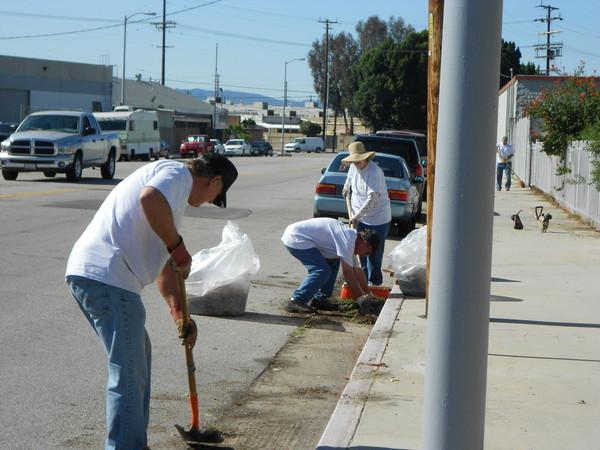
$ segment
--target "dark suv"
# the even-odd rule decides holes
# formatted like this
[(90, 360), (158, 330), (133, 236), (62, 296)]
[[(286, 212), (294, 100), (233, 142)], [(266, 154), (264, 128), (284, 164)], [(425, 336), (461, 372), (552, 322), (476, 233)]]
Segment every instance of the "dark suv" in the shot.
[[(367, 151), (371, 151), (396, 155), (404, 158), (410, 172), (411, 179), (417, 176), (425, 177), (424, 165), (426, 162), (421, 157), (415, 140), (408, 138), (385, 135), (370, 134), (368, 135), (357, 135), (354, 141), (359, 141), (363, 143)], [(422, 201), (424, 194), (424, 187), (425, 183), (418, 183), (418, 189)]]

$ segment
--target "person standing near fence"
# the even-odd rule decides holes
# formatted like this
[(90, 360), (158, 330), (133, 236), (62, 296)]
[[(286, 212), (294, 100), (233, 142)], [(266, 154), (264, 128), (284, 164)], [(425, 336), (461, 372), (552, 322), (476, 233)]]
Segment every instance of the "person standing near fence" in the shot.
[(506, 174), (506, 180), (505, 187), (507, 191), (510, 191), (512, 171), (512, 159), (515, 153), (513, 146), (508, 143), (508, 137), (504, 136), (501, 142), (497, 145), (496, 152), (496, 190), (500, 192), (502, 188), (503, 174)]

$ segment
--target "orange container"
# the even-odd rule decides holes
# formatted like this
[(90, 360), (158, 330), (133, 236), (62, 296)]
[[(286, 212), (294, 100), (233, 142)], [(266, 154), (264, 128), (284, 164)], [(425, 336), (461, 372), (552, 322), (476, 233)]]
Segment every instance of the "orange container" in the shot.
[(369, 289), (371, 293), (375, 296), (381, 298), (386, 299), (388, 298), (391, 291), (391, 288), (390, 288), (383, 286), (369, 286)]
[[(384, 286), (369, 286), (370, 291), (374, 296), (387, 299), (392, 289)], [(340, 299), (345, 300), (352, 299), (352, 294), (349, 287), (348, 287), (347, 283), (343, 283), (340, 292)]]

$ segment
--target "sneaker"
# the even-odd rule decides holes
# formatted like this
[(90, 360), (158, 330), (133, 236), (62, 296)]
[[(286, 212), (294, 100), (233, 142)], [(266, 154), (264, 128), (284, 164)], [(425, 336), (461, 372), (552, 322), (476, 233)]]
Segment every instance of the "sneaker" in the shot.
[(313, 307), (308, 304), (298, 300), (291, 298), (285, 306), (286, 311), (294, 313), (315, 313), (318, 311)]
[(510, 191), (510, 187), (506, 187), (505, 189), (506, 191)]
[(502, 188), (498, 187), (497, 186), (496, 191), (501, 191), (501, 189)]
[(328, 311), (337, 311), (339, 310), (339, 306), (337, 303), (333, 303), (327, 300), (323, 299), (319, 299), (313, 298), (309, 303), (310, 306), (317, 309), (317, 310)]

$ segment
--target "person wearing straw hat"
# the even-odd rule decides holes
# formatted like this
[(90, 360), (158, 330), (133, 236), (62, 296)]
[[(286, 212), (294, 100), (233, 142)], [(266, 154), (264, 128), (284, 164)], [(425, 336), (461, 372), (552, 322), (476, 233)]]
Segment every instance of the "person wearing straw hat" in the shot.
[(362, 142), (355, 141), (348, 146), (349, 155), (341, 162), (350, 165), (343, 191), (344, 198), (350, 196), (350, 200), (353, 226), (360, 232), (365, 229), (369, 229), (375, 232), (381, 243), (378, 249), (369, 256), (361, 258), (361, 263), (367, 279), (371, 285), (379, 285), (383, 284), (382, 263), (384, 252), (384, 243), (389, 231), (391, 220), (391, 206), (383, 171), (378, 165), (371, 161), (376, 152), (366, 150)]

